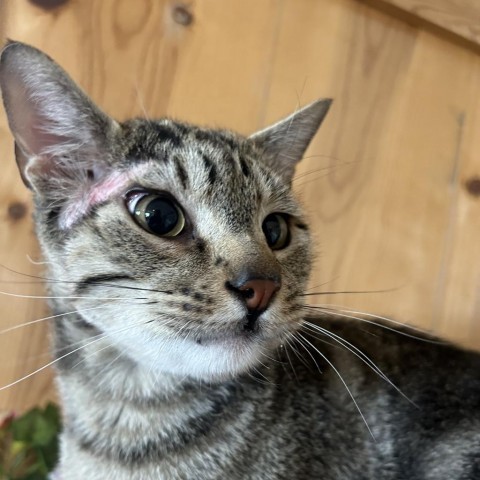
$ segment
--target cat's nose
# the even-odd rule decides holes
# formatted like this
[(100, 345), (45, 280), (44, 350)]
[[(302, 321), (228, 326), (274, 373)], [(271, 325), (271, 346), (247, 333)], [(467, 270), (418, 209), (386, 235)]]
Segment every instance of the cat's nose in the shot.
[(238, 289), (245, 300), (246, 305), (249, 311), (263, 311), (266, 309), (275, 293), (280, 287), (279, 283), (272, 280), (262, 279), (254, 279), (246, 282), (240, 287)]
[(229, 289), (236, 291), (245, 302), (246, 305), (249, 312), (263, 312), (269, 305), (274, 295), (280, 289), (280, 282), (281, 281), (261, 278), (248, 280), (240, 284), (235, 285), (231, 283), (228, 284)]

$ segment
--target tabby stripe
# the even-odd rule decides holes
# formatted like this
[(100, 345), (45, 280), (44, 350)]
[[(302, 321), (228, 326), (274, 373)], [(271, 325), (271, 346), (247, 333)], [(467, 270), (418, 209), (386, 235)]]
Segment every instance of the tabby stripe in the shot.
[[(82, 353), (75, 345), (71, 347), (71, 341), (68, 333), (66, 330), (68, 327), (66, 322), (74, 323), (77, 329), (89, 329), (92, 327), (78, 315), (73, 316), (69, 315), (67, 320), (63, 317), (55, 318), (54, 323), (55, 338), (54, 351), (54, 356), (57, 361), (55, 365), (58, 370), (63, 371), (69, 371), (83, 359)], [(55, 314), (59, 314), (56, 311)]]
[(215, 166), (208, 157), (204, 154), (202, 154), (202, 158), (204, 163), (205, 169), (207, 170), (209, 183), (213, 186), (216, 180), (217, 176), (217, 171)]
[(93, 285), (103, 285), (107, 286), (113, 282), (128, 280), (132, 280), (132, 277), (126, 275), (118, 274), (120, 275), (112, 274), (105, 274), (101, 275), (91, 276), (77, 282), (76, 291), (75, 289), (76, 294), (82, 293), (87, 290)]
[(219, 131), (212, 131), (197, 129), (194, 133), (195, 139), (201, 142), (206, 142), (210, 143), (216, 147), (224, 149), (227, 146), (233, 151), (237, 150), (238, 146), (234, 138), (230, 137), (225, 132)]
[(170, 126), (159, 124), (155, 122), (150, 122), (149, 127), (156, 133), (157, 137), (157, 141), (163, 142), (170, 141), (173, 146), (178, 147), (182, 146), (183, 143), (180, 135), (176, 131), (174, 126)]
[(174, 156), (173, 159), (178, 177), (181, 183), (184, 190), (188, 189), (189, 181), (188, 175), (187, 173), (183, 167), (181, 160), (178, 156)]
[(145, 439), (141, 444), (133, 444), (128, 448), (123, 448), (118, 445), (106, 445), (99, 442), (96, 436), (88, 436), (83, 433), (70, 428), (66, 425), (66, 433), (70, 435), (81, 449), (98, 458), (103, 458), (125, 466), (141, 467), (151, 463), (157, 463), (161, 461), (175, 453), (184, 452), (186, 448), (195, 441), (203, 439), (208, 436), (221, 420), (232, 421), (230, 417), (221, 415), (226, 409), (232, 399), (230, 395), (226, 397), (220, 396), (213, 399), (211, 409), (208, 413), (192, 418), (179, 427), (169, 430), (159, 431), (157, 437)]
[(249, 177), (251, 172), (244, 158), (240, 157), (240, 162), (242, 173), (243, 173), (245, 177)]

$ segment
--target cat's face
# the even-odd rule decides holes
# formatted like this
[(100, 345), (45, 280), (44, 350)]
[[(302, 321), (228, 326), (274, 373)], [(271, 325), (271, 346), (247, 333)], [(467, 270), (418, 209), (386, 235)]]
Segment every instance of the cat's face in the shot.
[[(277, 347), (300, 320), (299, 293), (303, 292), (309, 269), (309, 239), (300, 210), (291, 195), (289, 187), (260, 161), (258, 152), (245, 140), (232, 138), (226, 143), (222, 134), (184, 129), (179, 145), (169, 145), (160, 156), (149, 155), (132, 163), (121, 175), (125, 176), (125, 182), (118, 179), (119, 189), (68, 229), (67, 235), (60, 231), (60, 240), (55, 248), (46, 245), (56, 266), (56, 277), (73, 279), (77, 284), (66, 293), (86, 297), (71, 301), (87, 320), (109, 334), (133, 357), (158, 369), (201, 377), (231, 374), (262, 361), (262, 355)], [(264, 279), (279, 283), (266, 309), (254, 322), (249, 322), (247, 302), (234, 287), (248, 279)], [(267, 243), (277, 231), (285, 238), (277, 245)], [(151, 214), (165, 209), (165, 215), (154, 221)], [(125, 290), (117, 286), (129, 286), (146, 290)], [(145, 129), (154, 127), (144, 122)]]
[(228, 132), (208, 130), (166, 120), (155, 121), (135, 120), (119, 124), (101, 113), (55, 63), (33, 48), (13, 43), (5, 49), (0, 66), (0, 81), (9, 120), (16, 142), (17, 161), (26, 184), (35, 192), (37, 232), (54, 279), (67, 282), (53, 283), (52, 292), (59, 297), (55, 306), (62, 311), (76, 311), (124, 353), (151, 370), (208, 380), (227, 378), (259, 364), (297, 328), (302, 317), (301, 300), (310, 269), (310, 239), (300, 208), (292, 196), (290, 185), (294, 168), (327, 111), (329, 101), (318, 102), (249, 139)]

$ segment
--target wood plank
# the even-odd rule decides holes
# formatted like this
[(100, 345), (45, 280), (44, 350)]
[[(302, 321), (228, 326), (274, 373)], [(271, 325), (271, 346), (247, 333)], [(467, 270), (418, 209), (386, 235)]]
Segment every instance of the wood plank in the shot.
[[(480, 3), (476, 0), (370, 0), (369, 4), (383, 7), (388, 6), (392, 6), (400, 9), (415, 17), (417, 17), (443, 29), (461, 37), (470, 42), (480, 45)], [(398, 16), (397, 12), (391, 12), (394, 16)]]
[(260, 2), (256, 0), (236, 0), (230, 2), (227, 9), (222, 2), (208, 1), (198, 2), (192, 10), (196, 23), (179, 53), (176, 73), (169, 100), (167, 113), (173, 117), (212, 127), (230, 128), (246, 134), (256, 129), (264, 115), (266, 104), (266, 92), (269, 85), (271, 57), (275, 44), (281, 9), (281, 1), (271, 0)]
[(457, 182), (450, 189), (455, 200), (450, 213), (451, 232), (447, 238), (448, 242), (446, 246), (449, 261), (445, 263), (442, 280), (443, 291), (436, 312), (440, 320), (439, 334), (450, 334), (451, 338), (461, 341), (469, 346), (478, 348), (480, 336), (480, 269), (477, 262), (480, 257), (480, 163), (478, 155), (480, 144), (478, 132), (480, 125), (480, 104), (479, 93), (480, 69), (477, 62), (473, 74), (463, 86), (472, 94), (470, 108), (463, 113), (462, 122), (459, 126), (457, 168), (454, 173)]
[[(302, 104), (324, 95), (336, 98), (332, 111), (299, 169), (296, 186), (310, 212), (317, 244), (317, 265), (310, 285), (320, 290), (394, 290), (390, 292), (353, 295), (318, 296), (317, 303), (340, 304), (350, 308), (385, 315), (439, 332), (452, 339), (479, 346), (480, 338), (471, 334), (478, 318), (478, 302), (473, 292), (478, 286), (473, 282), (465, 296), (445, 280), (453, 270), (464, 279), (463, 284), (479, 277), (479, 264), (470, 260), (478, 250), (480, 232), (473, 214), (475, 206), (463, 207), (464, 178), (468, 175), (463, 157), (468, 147), (459, 144), (460, 119), (464, 117), (470, 131), (479, 131), (472, 100), (478, 98), (478, 87), (475, 81), (480, 62), (476, 55), (422, 29), (411, 27), (392, 17), (348, 1), (323, 1), (299, 3), (293, 0), (287, 2), (275, 61), (268, 116), (272, 120), (292, 109), (300, 91)], [(457, 215), (459, 211), (471, 213), (464, 234)], [(479, 160), (469, 148), (471, 172), (480, 170)], [(450, 239), (457, 233), (463, 241), (461, 250)]]
[[(31, 212), (30, 194), (19, 178), (15, 168), (12, 149), (13, 145), (3, 110), (0, 108), (0, 157), (2, 164), (2, 174), (0, 178), (0, 291), (7, 291), (14, 294), (38, 296), (43, 294), (43, 290), (38, 283), (15, 283), (36, 280), (7, 271), (4, 266), (29, 275), (40, 275), (40, 269), (27, 258), (39, 259), (38, 246), (33, 232), (30, 218)], [(50, 361), (46, 326), (40, 323), (27, 328), (0, 334), (0, 388), (15, 381)], [(55, 397), (51, 387), (52, 375), (49, 370), (29, 381), (21, 382), (16, 386), (0, 392), (0, 411), (7, 409), (21, 410)], [(7, 329), (36, 318), (40, 318), (47, 315), (46, 303), (40, 299), (26, 299), (0, 295), (0, 330)], [(2, 40), (8, 35), (11, 16), (11, 3), (3, 2), (1, 6), (2, 18), (0, 36)]]

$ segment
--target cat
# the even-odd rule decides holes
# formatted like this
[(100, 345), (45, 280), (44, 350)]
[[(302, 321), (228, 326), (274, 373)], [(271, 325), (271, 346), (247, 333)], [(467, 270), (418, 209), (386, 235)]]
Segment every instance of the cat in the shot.
[(64, 419), (60, 461), (52, 477), (64, 480), (233, 479), (360, 479), (444, 480), (480, 478), (480, 355), (427, 337), (373, 322), (341, 319), (332, 311), (314, 309), (305, 304), (305, 292), (311, 266), (311, 243), (308, 224), (290, 189), (294, 170), (330, 108), (330, 99), (319, 100), (247, 138), (229, 131), (202, 128), (168, 119), (115, 121), (102, 112), (52, 59), (33, 47), (17, 42), (8, 42), (0, 58), (0, 84), (22, 179), (34, 196), (36, 232), (48, 267), (46, 275), (53, 315), (53, 351)]

